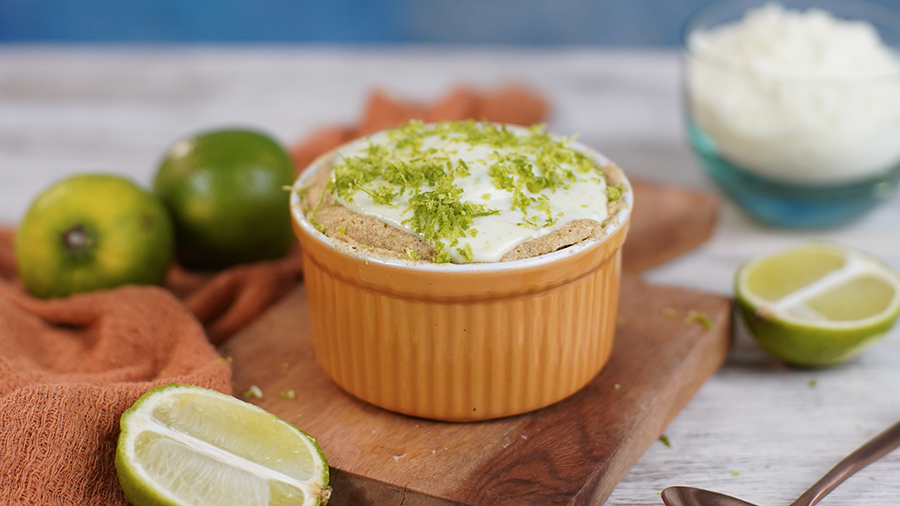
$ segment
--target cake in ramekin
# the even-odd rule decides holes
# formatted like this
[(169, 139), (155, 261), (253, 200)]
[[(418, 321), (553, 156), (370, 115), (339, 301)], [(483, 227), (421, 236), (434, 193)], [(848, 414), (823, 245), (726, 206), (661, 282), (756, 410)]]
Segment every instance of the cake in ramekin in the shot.
[(294, 228), (303, 250), (305, 279), (316, 355), (325, 372), (345, 391), (376, 406), (413, 416), (452, 421), (479, 420), (513, 415), (548, 406), (578, 391), (598, 373), (609, 358), (614, 338), (622, 249), (634, 200), (631, 185), (620, 169), (600, 154), (575, 141), (546, 133), (541, 126), (527, 128), (472, 121), (426, 124), (417, 121), (352, 142), (319, 158), (298, 177), (290, 197)]

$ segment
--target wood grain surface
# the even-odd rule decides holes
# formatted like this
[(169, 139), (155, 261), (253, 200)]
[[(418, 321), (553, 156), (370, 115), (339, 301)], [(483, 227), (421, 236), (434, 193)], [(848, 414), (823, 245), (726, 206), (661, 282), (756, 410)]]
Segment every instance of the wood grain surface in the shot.
[[(304, 429), (318, 440), (332, 468), (333, 505), (557, 505), (602, 504), (623, 476), (707, 378), (723, 363), (729, 346), (730, 304), (727, 298), (698, 291), (645, 284), (635, 277), (626, 276), (622, 285), (621, 323), (610, 362), (586, 388), (557, 404), (529, 414), (478, 423), (436, 422), (398, 415), (364, 403), (344, 393), (325, 375), (313, 355), (305, 293), (301, 287), (225, 346), (233, 359), (235, 390), (239, 395), (254, 385), (261, 389), (264, 397), (248, 399)], [(709, 330), (700, 321), (684, 320), (690, 311), (702, 312), (713, 321)]]
[(623, 247), (623, 268), (625, 272), (638, 273), (667, 262), (695, 248), (710, 237), (718, 216), (719, 200), (716, 195), (710, 192), (663, 184), (641, 179), (633, 179), (632, 183), (635, 195), (635, 207), (628, 240)]
[[(582, 390), (553, 406), (525, 415), (478, 423), (437, 422), (394, 414), (350, 397), (330, 380), (314, 358), (305, 293), (302, 287), (225, 346), (233, 361), (236, 392), (248, 391), (255, 384), (264, 394), (253, 402), (298, 425), (318, 439), (333, 469), (334, 505), (555, 505), (602, 504), (622, 478), (702, 384), (725, 361), (730, 341), (730, 299), (697, 291), (649, 285), (628, 274), (622, 282), (618, 328), (612, 358), (597, 377)], [(628, 238), (623, 263), (634, 269), (652, 266), (690, 249), (707, 238), (715, 220), (717, 201), (701, 192), (646, 182), (635, 182), (635, 200), (644, 199), (650, 212), (634, 214), (632, 226), (636, 234)], [(708, 315), (709, 321), (689, 317), (698, 314)]]

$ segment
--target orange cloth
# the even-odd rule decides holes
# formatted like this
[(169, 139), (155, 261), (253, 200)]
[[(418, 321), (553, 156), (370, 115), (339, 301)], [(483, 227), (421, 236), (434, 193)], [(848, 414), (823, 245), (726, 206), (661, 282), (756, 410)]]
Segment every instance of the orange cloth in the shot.
[[(17, 272), (13, 248), (14, 228), (0, 226), (0, 504), (127, 505), (116, 477), (114, 461), (120, 415), (150, 388), (172, 382), (192, 384), (231, 393), (231, 370), (214, 348), (257, 317), (298, 283), (303, 272), (298, 247), (283, 259), (238, 266), (218, 272), (191, 272), (173, 264), (162, 287), (128, 286), (52, 300), (38, 300), (25, 293)], [(523, 88), (511, 87), (481, 94), (459, 87), (430, 107), (399, 102), (378, 91), (370, 99), (361, 125), (325, 128), (292, 151), (299, 172), (318, 155), (350, 139), (417, 119), (428, 121), (471, 118), (528, 125), (543, 120), (548, 107), (538, 95)]]
[(513, 85), (486, 92), (479, 93), (467, 87), (459, 86), (449, 92), (446, 96), (432, 104), (412, 104), (394, 99), (381, 91), (376, 91), (370, 96), (361, 124), (353, 126), (334, 126), (323, 128), (295, 147), (292, 153), (295, 165), (300, 170), (306, 168), (317, 156), (350, 140), (405, 123), (413, 119), (419, 119), (425, 122), (472, 119), (523, 125), (529, 125), (545, 121), (549, 108), (544, 98), (530, 89)]

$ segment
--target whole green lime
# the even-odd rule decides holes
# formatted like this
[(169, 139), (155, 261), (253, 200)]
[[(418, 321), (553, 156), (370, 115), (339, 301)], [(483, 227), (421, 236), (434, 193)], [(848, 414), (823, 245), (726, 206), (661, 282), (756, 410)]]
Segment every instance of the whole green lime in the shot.
[(174, 255), (174, 231), (169, 214), (158, 199), (126, 178), (107, 174), (83, 174), (59, 181), (40, 194), (30, 206), (16, 233), (15, 252), (21, 278), (29, 292), (40, 298), (61, 297), (76, 293), (115, 287), (124, 284), (161, 284)]
[(287, 253), (294, 241), (289, 214), (289, 192), (284, 189), (292, 184), (294, 175), (291, 158), (282, 146), (269, 135), (257, 131), (240, 129), (220, 129), (191, 136), (175, 143), (164, 158), (155, 177), (154, 190), (171, 212), (175, 226), (177, 258), (183, 266), (193, 269), (218, 269), (240, 264), (281, 257)]

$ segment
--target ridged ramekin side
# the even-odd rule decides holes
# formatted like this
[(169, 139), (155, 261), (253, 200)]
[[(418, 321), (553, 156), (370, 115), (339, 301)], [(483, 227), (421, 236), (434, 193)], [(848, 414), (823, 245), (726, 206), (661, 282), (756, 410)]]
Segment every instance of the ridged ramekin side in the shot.
[(338, 267), (327, 265), (331, 257), (319, 257), (304, 250), (305, 281), (308, 295), (316, 355), (326, 372), (347, 392), (375, 405), (409, 415), (445, 420), (478, 420), (512, 415), (544, 407), (571, 395), (592, 379), (608, 360), (614, 339), (620, 270), (620, 250), (616, 249), (597, 268), (571, 281), (540, 292), (469, 301), (415, 299), (356, 284), (344, 276), (334, 276), (329, 272)]

